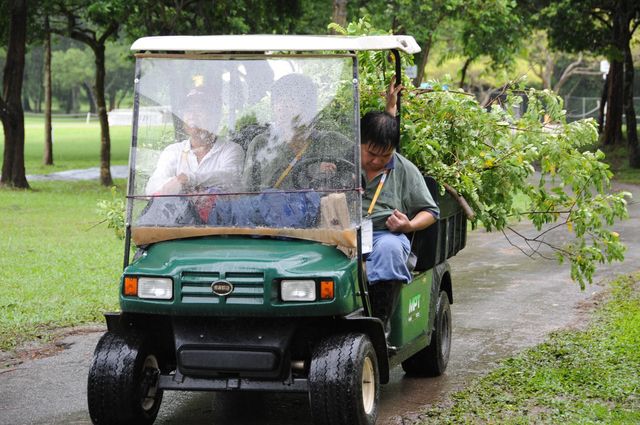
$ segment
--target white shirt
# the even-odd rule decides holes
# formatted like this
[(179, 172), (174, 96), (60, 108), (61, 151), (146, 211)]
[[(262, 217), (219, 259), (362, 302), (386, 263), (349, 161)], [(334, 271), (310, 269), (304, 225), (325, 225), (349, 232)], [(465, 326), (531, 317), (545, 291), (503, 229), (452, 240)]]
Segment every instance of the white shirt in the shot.
[[(167, 146), (160, 155), (154, 172), (147, 183), (145, 193), (149, 195), (158, 193), (169, 180), (181, 174), (187, 175), (189, 180), (186, 186), (191, 187), (213, 187), (226, 191), (232, 191), (239, 188), (244, 160), (244, 152), (241, 146), (218, 136), (215, 143), (199, 163), (191, 147), (190, 139)], [(167, 195), (176, 193), (163, 193)]]

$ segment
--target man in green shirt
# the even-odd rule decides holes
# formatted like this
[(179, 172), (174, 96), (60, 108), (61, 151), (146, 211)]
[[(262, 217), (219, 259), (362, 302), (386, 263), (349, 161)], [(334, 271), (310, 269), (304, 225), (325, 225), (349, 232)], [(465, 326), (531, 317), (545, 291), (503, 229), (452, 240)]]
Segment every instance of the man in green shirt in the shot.
[(366, 269), (374, 313), (378, 317), (388, 326), (388, 321), (395, 309), (402, 284), (411, 282), (411, 272), (407, 265), (411, 244), (406, 235), (424, 229), (434, 223), (439, 215), (439, 209), (428, 189), (421, 173), (416, 166), (396, 151), (399, 145), (399, 133), (396, 119), (388, 112), (375, 112), (366, 113), (361, 122), (361, 158), (363, 186), (365, 190), (362, 203), (363, 215), (372, 220), (373, 230), (373, 248), (366, 259)]
[[(318, 123), (317, 96), (317, 87), (307, 75), (292, 73), (281, 77), (273, 86), (271, 96), (272, 122), (266, 131), (256, 136), (248, 146), (243, 176), (245, 190), (259, 192), (272, 189), (286, 190), (308, 188), (309, 181), (296, 181), (296, 175), (301, 171), (306, 171), (305, 176), (312, 174), (328, 178), (322, 188), (330, 188), (332, 184), (330, 176), (334, 176), (333, 180), (339, 180), (336, 175), (336, 159), (341, 159), (352, 163), (355, 152), (351, 148), (352, 144), (345, 136), (337, 132), (316, 128)], [(302, 170), (303, 166), (314, 170)]]

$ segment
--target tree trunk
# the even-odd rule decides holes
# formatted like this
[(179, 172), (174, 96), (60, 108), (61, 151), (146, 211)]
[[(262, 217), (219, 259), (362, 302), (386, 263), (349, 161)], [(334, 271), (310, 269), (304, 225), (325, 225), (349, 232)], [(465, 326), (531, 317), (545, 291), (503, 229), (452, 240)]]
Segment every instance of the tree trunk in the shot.
[(640, 155), (638, 141), (636, 115), (633, 100), (633, 96), (634, 92), (633, 88), (634, 76), (633, 59), (629, 43), (628, 42), (625, 51), (624, 82), (624, 110), (626, 117), (628, 150), (629, 156), (629, 165), (633, 168), (640, 168)]
[(105, 97), (105, 44), (108, 39), (116, 34), (120, 23), (116, 20), (112, 20), (107, 26), (102, 35), (98, 37), (94, 31), (90, 34), (78, 27), (77, 24), (78, 17), (66, 9), (69, 36), (87, 45), (92, 49), (96, 66), (94, 92), (98, 117), (100, 123), (101, 133), (100, 158), (100, 181), (103, 186), (111, 186), (113, 183), (110, 170), (110, 139), (108, 119)]
[(97, 110), (96, 100), (93, 93), (94, 89), (86, 82), (82, 82), (82, 86), (87, 96), (89, 104), (89, 111), (91, 114), (95, 114)]
[(78, 113), (82, 111), (80, 111), (79, 92), (80, 90), (78, 86), (74, 86), (71, 90), (70, 103), (70, 112), (68, 113)]
[(44, 55), (44, 87), (45, 109), (44, 113), (45, 121), (44, 126), (45, 130), (44, 139), (43, 165), (53, 165), (53, 156), (52, 121), (52, 117), (51, 113), (52, 103), (51, 66), (51, 36), (48, 15), (45, 18), (45, 32)]
[(425, 42), (422, 50), (422, 54), (420, 58), (420, 63), (418, 67), (416, 79), (415, 77), (414, 82), (415, 87), (420, 87), (424, 77), (425, 73), (425, 69), (427, 64), (430, 51), (430, 48), (432, 44), (432, 38), (430, 35)]
[(116, 107), (117, 97), (117, 89), (111, 88), (107, 90), (108, 96), (108, 105), (109, 103), (108, 110), (109, 112), (113, 111)]
[(601, 94), (597, 123), (598, 123), (598, 133), (602, 136), (604, 125), (605, 113), (606, 109), (606, 105), (608, 94), (608, 90), (610, 78), (610, 73), (607, 73), (603, 86)]
[(601, 138), (602, 145), (616, 145), (621, 143), (622, 139), (622, 120), (624, 96), (624, 69), (623, 57), (625, 50), (625, 34), (628, 33), (628, 28), (625, 28), (625, 22), (628, 27), (628, 21), (626, 20), (621, 6), (618, 6), (613, 18), (613, 43), (617, 50), (610, 59), (611, 64), (609, 74), (610, 78), (608, 92), (606, 119), (604, 131)]
[(100, 123), (101, 133), (100, 168), (100, 181), (103, 186), (111, 186), (113, 183), (110, 170), (110, 139), (108, 117), (105, 99), (105, 48), (104, 44), (99, 44), (94, 47), (95, 60), (96, 68), (95, 95), (98, 117)]
[(547, 51), (545, 65), (542, 73), (543, 87), (550, 90), (552, 89), (552, 81), (555, 62), (553, 55)]
[(70, 89), (66, 91), (67, 92), (63, 95), (64, 105), (64, 109), (66, 114), (70, 114), (72, 113), (73, 105), (73, 89)]
[(43, 112), (42, 108), (43, 96), (44, 91), (43, 87), (41, 87), (38, 93), (36, 98), (35, 111), (37, 113), (41, 113)]
[(348, 0), (333, 0), (333, 6), (332, 21), (338, 24), (342, 27), (345, 28), (347, 24), (347, 6)]
[(120, 108), (121, 102), (125, 99), (129, 92), (128, 88), (124, 90), (122, 90), (120, 96), (118, 97), (116, 97), (116, 101), (115, 106), (116, 108)]
[(623, 96), (623, 63), (618, 60), (611, 61), (609, 76), (609, 83), (606, 106), (606, 114), (604, 130), (601, 139), (601, 144), (611, 146), (620, 144), (622, 140), (622, 128)]
[(459, 85), (460, 88), (463, 88), (466, 75), (468, 68), (474, 59), (470, 57), (466, 59), (461, 71), (461, 77)]
[(30, 100), (28, 94), (24, 93), (26, 94), (23, 94), (23, 101), (22, 99), (23, 105), (23, 112), (32, 112), (33, 110), (32, 106), (31, 108)]
[(580, 52), (577, 60), (569, 64), (563, 71), (559, 79), (555, 85), (554, 84), (553, 91), (557, 94), (559, 94), (561, 89), (569, 78), (575, 74), (579, 68), (579, 67), (583, 62), (583, 56), (582, 52)]
[(29, 188), (25, 173), (24, 158), (24, 115), (21, 102), (21, 95), (25, 62), (27, 22), (27, 0), (15, 0), (12, 4), (10, 11), (9, 37), (4, 71), (2, 96), (0, 98), (0, 117), (3, 126), (5, 138), (2, 171), (0, 179), (0, 184), (21, 188)]

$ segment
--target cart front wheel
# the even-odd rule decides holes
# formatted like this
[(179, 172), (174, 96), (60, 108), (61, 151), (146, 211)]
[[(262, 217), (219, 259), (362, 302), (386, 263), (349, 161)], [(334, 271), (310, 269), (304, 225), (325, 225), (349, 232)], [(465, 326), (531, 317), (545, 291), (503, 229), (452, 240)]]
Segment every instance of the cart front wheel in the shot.
[(139, 424), (143, 425), (152, 424), (155, 420), (162, 400), (163, 392), (158, 387), (159, 365), (156, 355), (149, 350), (142, 339), (134, 336), (124, 337), (107, 331), (101, 338), (95, 350), (88, 378), (88, 406), (91, 419), (94, 424)]
[(310, 365), (309, 378), (309, 396), (314, 425), (373, 425), (377, 419), (378, 404), (380, 389), (377, 357), (369, 338), (363, 334), (347, 334), (333, 336), (326, 338), (315, 348)]

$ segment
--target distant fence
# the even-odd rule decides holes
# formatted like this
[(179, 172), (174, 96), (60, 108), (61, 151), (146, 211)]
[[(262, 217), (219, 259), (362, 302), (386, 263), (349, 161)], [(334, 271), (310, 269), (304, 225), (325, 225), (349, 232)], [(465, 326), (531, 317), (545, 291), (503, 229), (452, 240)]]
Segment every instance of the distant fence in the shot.
[[(83, 112), (79, 113), (52, 113), (52, 118), (57, 118), (80, 119), (86, 119), (88, 123), (89, 121), (97, 119), (97, 114), (88, 112), (86, 113)], [(44, 117), (44, 112), (24, 112), (25, 117)]]
[[(567, 121), (574, 121), (586, 118), (593, 118), (597, 120), (600, 106), (600, 97), (576, 97), (566, 96), (564, 99), (564, 107), (567, 112)], [(636, 119), (640, 119), (640, 97), (634, 97), (634, 105), (636, 113)]]

